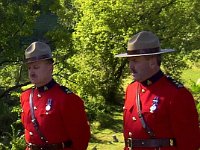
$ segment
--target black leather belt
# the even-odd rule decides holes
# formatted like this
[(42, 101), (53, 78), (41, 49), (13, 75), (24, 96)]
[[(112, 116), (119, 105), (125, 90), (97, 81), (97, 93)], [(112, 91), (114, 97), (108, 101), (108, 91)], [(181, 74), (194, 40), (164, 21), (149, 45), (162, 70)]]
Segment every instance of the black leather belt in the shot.
[(151, 148), (166, 147), (172, 147), (176, 145), (175, 141), (176, 140), (172, 138), (162, 139), (135, 139), (129, 138), (125, 140), (125, 143), (126, 147), (130, 148), (131, 149), (135, 147), (144, 147), (149, 148), (147, 147)]
[(70, 148), (72, 145), (72, 141), (68, 140), (70, 141), (61, 142), (63, 143), (52, 144), (38, 145), (30, 143), (27, 143), (27, 146), (29, 150), (60, 150), (66, 148)]

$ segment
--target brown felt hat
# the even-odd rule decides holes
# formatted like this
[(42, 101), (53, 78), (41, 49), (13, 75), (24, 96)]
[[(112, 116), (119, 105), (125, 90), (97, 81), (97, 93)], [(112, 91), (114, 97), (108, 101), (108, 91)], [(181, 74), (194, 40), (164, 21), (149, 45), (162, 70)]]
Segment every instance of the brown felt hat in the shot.
[(132, 57), (136, 56), (153, 55), (161, 54), (164, 53), (173, 52), (176, 50), (170, 49), (161, 49), (160, 47), (160, 43), (158, 37), (151, 32), (149, 31), (142, 31), (133, 36), (128, 42), (127, 51), (126, 53), (122, 53), (122, 54), (115, 55), (115, 57)]
[(25, 51), (25, 63), (29, 63), (41, 60), (50, 59), (52, 59), (52, 55), (50, 47), (46, 43), (40, 42), (36, 41), (38, 42), (33, 42)]

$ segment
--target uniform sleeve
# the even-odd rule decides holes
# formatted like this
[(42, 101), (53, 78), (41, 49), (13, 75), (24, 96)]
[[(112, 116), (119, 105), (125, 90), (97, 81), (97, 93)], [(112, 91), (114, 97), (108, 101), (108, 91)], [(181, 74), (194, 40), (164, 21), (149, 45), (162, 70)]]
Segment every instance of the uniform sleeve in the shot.
[(86, 150), (89, 142), (90, 136), (90, 129), (86, 114), (84, 107), (84, 103), (83, 102), (77, 95), (73, 94), (68, 94), (67, 98), (64, 102), (61, 109), (62, 115), (62, 117), (64, 121), (64, 125), (72, 141), (72, 150)]
[(196, 109), (195, 104), (193, 97), (190, 92), (186, 89), (184, 88), (180, 88), (175, 92), (175, 96), (172, 99), (170, 103), (170, 117), (172, 125), (173, 132), (175, 136), (178, 150), (198, 150), (200, 140), (200, 136), (198, 124), (198, 114)]
[(23, 117), (22, 113), (23, 107), (22, 94), (21, 94), (19, 98), (20, 98), (20, 104), (21, 112), (20, 110), (21, 121), (23, 125)]
[(24, 126), (24, 115), (23, 111), (24, 101), (23, 96), (24, 98), (24, 94), (23, 92), (20, 96), (20, 103), (21, 109), (20, 111), (21, 121)]
[(23, 102), (24, 93), (21, 93), (20, 98), (19, 96), (20, 100), (20, 105), (22, 108), (24, 101)]

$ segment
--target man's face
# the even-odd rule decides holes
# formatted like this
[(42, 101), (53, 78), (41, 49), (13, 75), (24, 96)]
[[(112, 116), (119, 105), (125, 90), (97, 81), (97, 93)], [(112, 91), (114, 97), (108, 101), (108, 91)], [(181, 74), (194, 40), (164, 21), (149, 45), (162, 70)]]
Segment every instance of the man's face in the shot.
[(42, 86), (48, 83), (52, 78), (53, 64), (50, 63), (46, 60), (40, 60), (35, 62), (29, 63), (27, 64), (28, 68), (28, 74), (30, 81), (38, 87)]
[(132, 57), (128, 58), (130, 70), (131, 70), (133, 77), (135, 81), (142, 82), (151, 77), (152, 75), (152, 59), (154, 58), (148, 58), (147, 60), (147, 56), (139, 56), (137, 57)]

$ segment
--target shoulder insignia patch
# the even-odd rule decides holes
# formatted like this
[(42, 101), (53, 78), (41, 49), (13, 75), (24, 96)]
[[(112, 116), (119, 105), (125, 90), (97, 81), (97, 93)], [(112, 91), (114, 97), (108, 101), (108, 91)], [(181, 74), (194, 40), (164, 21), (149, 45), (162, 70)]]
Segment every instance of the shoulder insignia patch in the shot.
[(170, 76), (166, 76), (169, 81), (174, 84), (177, 88), (181, 88), (184, 87), (183, 84), (177, 81)]
[(64, 86), (60, 86), (62, 91), (63, 91), (67, 94), (69, 94), (73, 93), (71, 90)]

